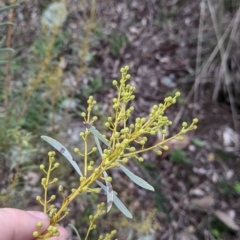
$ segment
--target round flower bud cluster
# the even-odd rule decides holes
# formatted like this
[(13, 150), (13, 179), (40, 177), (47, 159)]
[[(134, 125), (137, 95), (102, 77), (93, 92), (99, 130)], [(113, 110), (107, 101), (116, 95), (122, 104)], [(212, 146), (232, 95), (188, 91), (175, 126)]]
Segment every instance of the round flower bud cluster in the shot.
[(135, 131), (140, 131), (141, 135), (142, 134), (145, 132), (143, 128), (142, 128), (146, 121), (146, 118), (136, 118), (135, 121)]
[(55, 226), (50, 225), (47, 230), (48, 233), (51, 234), (51, 237), (54, 237), (52, 236), (56, 237), (60, 236), (60, 233), (57, 227)]
[[(187, 133), (188, 131), (197, 129), (197, 128), (196, 124), (198, 123), (198, 119), (196, 118), (194, 118), (191, 124), (192, 125), (189, 125), (185, 122), (182, 123), (182, 128), (179, 135), (182, 135)], [(183, 137), (182, 136), (178, 136), (178, 140), (181, 141), (183, 140)]]
[(130, 101), (130, 100), (134, 100), (135, 99), (135, 95), (134, 97), (133, 92), (135, 91), (135, 87), (132, 86), (128, 84), (124, 86), (121, 93), (121, 97), (124, 103), (126, 103)]
[(87, 111), (91, 112), (90, 111), (92, 110), (93, 106), (95, 106), (97, 102), (94, 100), (93, 96), (89, 96), (88, 101), (87, 99), (88, 107)]
[(57, 208), (56, 207), (52, 207), (49, 212), (49, 217), (52, 218), (55, 214), (57, 212)]
[(51, 163), (55, 161), (55, 152), (54, 151), (50, 151), (49, 153), (48, 151), (49, 161), (50, 163), (51, 161)]
[(129, 66), (124, 66), (126, 67), (122, 67), (120, 70), (120, 71), (122, 74), (122, 76), (120, 82), (121, 84), (125, 83), (129, 78), (130, 80), (131, 75), (130, 77), (130, 74), (127, 74), (128, 70), (129, 70)]
[(101, 215), (105, 214), (106, 212), (105, 208), (104, 210), (105, 204), (103, 201), (102, 203), (97, 205), (97, 212), (95, 216), (98, 215), (98, 216)]
[(98, 239), (99, 240), (108, 240), (112, 239), (112, 237), (118, 232), (116, 230), (112, 230), (109, 234), (108, 232), (104, 238), (103, 235), (100, 235)]
[[(98, 117), (97, 116), (93, 116), (92, 120), (90, 122), (90, 112), (91, 112), (93, 108), (97, 103), (94, 99), (93, 96), (89, 96), (88, 100), (87, 101), (88, 105), (87, 109), (87, 113), (83, 112), (81, 114), (82, 118), (83, 116), (84, 121), (88, 123), (92, 123), (98, 119)], [(80, 136), (82, 136), (81, 133)]]

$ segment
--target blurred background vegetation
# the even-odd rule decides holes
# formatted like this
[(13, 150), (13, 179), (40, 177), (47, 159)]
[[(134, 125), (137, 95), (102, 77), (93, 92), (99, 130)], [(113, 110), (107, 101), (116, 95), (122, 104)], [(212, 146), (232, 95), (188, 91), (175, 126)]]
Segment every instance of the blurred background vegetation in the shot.
[[(153, 104), (160, 102), (168, 95), (180, 90), (183, 96), (167, 114), (174, 124), (168, 133), (173, 134), (181, 126), (181, 122), (197, 116), (200, 122), (198, 130), (186, 136), (182, 143), (173, 142), (169, 143), (170, 150), (160, 158), (152, 154), (144, 154), (145, 162), (140, 165), (134, 160), (128, 165), (131, 169), (155, 187), (156, 192), (150, 194), (135, 186), (117, 170), (110, 172), (114, 179), (113, 186), (135, 217), (130, 222), (115, 209), (98, 222), (98, 229), (92, 234), (90, 239), (97, 239), (98, 235), (114, 228), (118, 230), (118, 239), (138, 240), (169, 239), (189, 240), (204, 239), (239, 239), (240, 211), (240, 146), (240, 57), (239, 38), (240, 0), (120, 0), (87, 0), (9, 0), (0, 2), (0, 205), (39, 210), (34, 196), (41, 194), (39, 164), (46, 161), (46, 154), (49, 149), (40, 139), (40, 135), (48, 135), (63, 143), (72, 153), (75, 146), (80, 147), (78, 134), (83, 127), (82, 120), (79, 115), (86, 107), (86, 100), (90, 94), (98, 100), (98, 104), (94, 110), (103, 123), (109, 109), (109, 100), (116, 94), (111, 86), (112, 80), (119, 77), (119, 67), (126, 65), (130, 66), (132, 78), (130, 83), (136, 87), (136, 98), (133, 104), (136, 116), (145, 116)], [(81, 197), (72, 206), (72, 212), (65, 223), (73, 223), (81, 234), (85, 234), (88, 224), (88, 217), (104, 197), (99, 196)], [(57, 174), (64, 185), (73, 188), (78, 177), (59, 154), (62, 165)], [(159, 136), (151, 142), (162, 140)]]

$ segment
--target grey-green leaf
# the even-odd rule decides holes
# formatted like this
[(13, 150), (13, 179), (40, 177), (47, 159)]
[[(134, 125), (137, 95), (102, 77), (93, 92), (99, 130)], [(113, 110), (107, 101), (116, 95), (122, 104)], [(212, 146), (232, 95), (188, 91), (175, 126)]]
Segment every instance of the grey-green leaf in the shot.
[(41, 136), (41, 138), (47, 142), (58, 151), (65, 157), (77, 172), (80, 176), (84, 176), (83, 175), (79, 167), (75, 161), (73, 159), (69, 151), (60, 143), (56, 140), (50, 137), (46, 136)]
[(114, 194), (113, 197), (113, 201), (114, 203), (117, 207), (126, 217), (131, 218), (132, 218), (132, 214), (130, 212), (125, 206), (119, 198)]
[[(106, 184), (107, 201), (107, 212), (109, 212), (112, 206), (113, 202), (113, 191), (111, 183), (106, 180), (105, 180)], [(105, 179), (109, 176), (107, 174), (105, 170), (103, 173)]]
[(107, 146), (110, 148), (111, 148), (110, 144), (108, 142), (97, 129), (93, 126), (89, 124), (86, 124), (90, 132), (101, 141)]
[(100, 145), (100, 143), (97, 137), (95, 136), (94, 135), (94, 139), (97, 146), (98, 151), (100, 155), (101, 157), (103, 153), (101, 146)]
[[(130, 212), (125, 206), (122, 202), (117, 196), (117, 193), (113, 191), (113, 201), (116, 206), (126, 217), (131, 218), (132, 218), (132, 214)], [(97, 184), (106, 192), (107, 192), (107, 190), (106, 186), (99, 181), (96, 181)]]
[(141, 178), (132, 173), (132, 172), (122, 165), (120, 163), (120, 169), (135, 183), (143, 188), (147, 189), (148, 190), (154, 191), (154, 189), (151, 185)]
[[(113, 200), (113, 191), (111, 183), (105, 180), (106, 184), (106, 188), (107, 200), (107, 212), (109, 212), (112, 206)], [(100, 156), (102, 156), (103, 152), (99, 142), (98, 138), (94, 135), (95, 142), (97, 146)], [(108, 176), (106, 172), (104, 170), (103, 174), (106, 179)]]

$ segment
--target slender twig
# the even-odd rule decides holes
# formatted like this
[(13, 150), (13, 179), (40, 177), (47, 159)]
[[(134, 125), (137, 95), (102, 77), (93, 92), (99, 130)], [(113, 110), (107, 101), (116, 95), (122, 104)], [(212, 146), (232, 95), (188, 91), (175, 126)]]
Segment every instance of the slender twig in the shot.
[[(239, 129), (239, 124), (237, 120), (237, 113), (235, 104), (235, 100), (232, 93), (230, 88), (230, 84), (232, 81), (230, 73), (227, 67), (227, 60), (229, 56), (231, 48), (232, 48), (232, 43), (233, 43), (231, 39), (236, 35), (236, 33), (239, 21), (240, 15), (240, 7), (237, 12), (233, 26), (228, 43), (227, 47), (225, 50), (224, 46), (219, 47), (220, 51), (221, 59), (221, 65), (219, 73), (218, 81), (220, 81), (222, 74), (224, 77), (224, 82), (226, 86), (229, 98), (232, 115), (232, 118), (235, 130), (238, 131)], [(211, 1), (212, 0), (208, 0), (208, 4), (212, 19), (216, 36), (219, 43), (220, 39), (219, 32), (218, 22), (217, 22), (215, 10)], [(237, 149), (239, 145), (239, 139), (236, 139), (235, 146)], [(216, 90), (213, 97), (217, 98), (216, 97)], [(218, 82), (218, 86), (222, 83)]]
[(27, 99), (25, 100), (25, 104), (23, 108), (22, 108), (18, 118), (19, 121), (24, 114), (28, 106), (30, 99), (31, 101), (32, 94), (35, 89), (39, 84), (41, 81), (43, 75), (49, 63), (52, 58), (51, 57), (52, 50), (55, 42), (56, 37), (58, 33), (59, 29), (58, 28), (54, 30), (53, 34), (50, 39), (50, 41), (47, 48), (46, 54), (42, 63), (41, 66), (40, 70), (38, 72), (36, 77), (31, 84), (31, 85), (25, 94), (27, 95)]
[[(205, 8), (206, 8), (205, 4), (205, 0), (202, 0), (200, 6), (200, 17), (199, 21), (198, 38), (197, 50), (196, 65), (196, 74), (199, 70), (201, 61), (202, 48), (203, 32), (203, 24), (205, 16)], [(197, 79), (197, 74), (195, 80), (196, 84), (194, 84), (194, 103), (196, 104), (198, 101), (198, 93), (199, 85)]]
[[(79, 56), (80, 61), (78, 70), (76, 76), (76, 81), (75, 86), (79, 86), (78, 85), (81, 80), (81, 76), (83, 72), (84, 72), (86, 68), (85, 59), (89, 51), (89, 43), (90, 35), (95, 24), (96, 5), (96, 0), (92, 0), (91, 3), (90, 17), (89, 22), (86, 27), (86, 35), (83, 42)], [(71, 105), (71, 103), (75, 94), (75, 91), (72, 91), (70, 98), (71, 100), (68, 105), (68, 106), (65, 111), (66, 112), (68, 112)], [(83, 0), (82, 3), (83, 4), (87, 1), (85, 0)]]
[(232, 20), (230, 24), (228, 26), (224, 33), (220, 39), (218, 43), (207, 60), (203, 63), (201, 68), (198, 69), (198, 72), (194, 73), (198, 76), (195, 79), (195, 80), (194, 84), (192, 88), (185, 99), (185, 103), (180, 109), (177, 115), (174, 120), (173, 124), (171, 127), (171, 132), (173, 132), (176, 127), (181, 119), (186, 109), (186, 105), (188, 104), (192, 97), (194, 93), (195, 85), (199, 85), (202, 77), (207, 71), (207, 70), (216, 56), (218, 52), (220, 47), (222, 46), (228, 35), (231, 30), (234, 23), (234, 20)]
[[(10, 62), (9, 64), (10, 57), (10, 53), (6, 53), (6, 58), (7, 62), (5, 70), (5, 108), (9, 107), (8, 106), (8, 102), (10, 87)], [(9, 48), (11, 47), (12, 36), (13, 30), (13, 25), (11, 24), (8, 25), (7, 36), (6, 43), (6, 47)], [(8, 22), (11, 22), (12, 24), (14, 17), (14, 8), (11, 8), (8, 15)], [(16, 3), (16, 0), (11, 0), (11, 5)]]

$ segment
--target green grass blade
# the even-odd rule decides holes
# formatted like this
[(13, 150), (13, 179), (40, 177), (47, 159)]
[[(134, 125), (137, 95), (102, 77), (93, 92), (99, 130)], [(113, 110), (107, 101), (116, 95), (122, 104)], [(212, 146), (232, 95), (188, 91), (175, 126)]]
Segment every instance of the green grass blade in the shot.
[(0, 65), (9, 63), (9, 61), (6, 61), (2, 60), (1, 62), (0, 60)]
[(0, 44), (0, 48), (2, 46), (6, 38), (5, 36), (1, 39)]
[(5, 12), (3, 11), (7, 11), (11, 9), (15, 8), (19, 6), (18, 4), (14, 5), (11, 5), (6, 7), (0, 8), (0, 13)]
[(67, 225), (71, 228), (72, 228), (76, 235), (77, 235), (78, 239), (79, 240), (81, 240), (81, 238), (77, 230), (74, 225), (70, 224)]
[(141, 178), (132, 173), (132, 172), (122, 165), (120, 165), (120, 169), (135, 183), (141, 187), (146, 189), (149, 190), (154, 191), (154, 189), (151, 185)]
[(13, 54), (15, 51), (11, 48), (3, 48), (1, 49), (0, 50), (0, 54), (8, 53)]
[(15, 25), (11, 22), (2, 22), (4, 23), (0, 23), (0, 27), (9, 26), (10, 25), (14, 26)]

